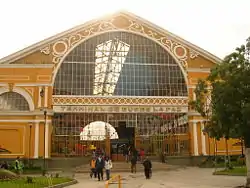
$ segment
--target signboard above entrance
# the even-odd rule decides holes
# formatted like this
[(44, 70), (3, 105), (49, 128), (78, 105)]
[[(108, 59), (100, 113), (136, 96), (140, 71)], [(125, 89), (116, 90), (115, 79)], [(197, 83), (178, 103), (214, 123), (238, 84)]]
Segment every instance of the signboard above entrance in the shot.
[(188, 107), (184, 106), (171, 106), (173, 107), (165, 106), (68, 106), (62, 105), (64, 106), (53, 106), (53, 108), (54, 112), (61, 113), (87, 113), (187, 113), (188, 111)]

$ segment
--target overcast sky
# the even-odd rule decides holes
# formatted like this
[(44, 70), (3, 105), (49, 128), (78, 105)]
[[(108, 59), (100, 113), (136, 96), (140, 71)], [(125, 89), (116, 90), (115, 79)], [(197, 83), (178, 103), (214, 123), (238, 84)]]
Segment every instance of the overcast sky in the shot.
[(0, 3), (0, 58), (11, 54), (26, 47), (63, 31), (90, 20), (116, 12), (120, 10), (126, 10), (146, 19), (154, 23), (200, 47), (222, 58), (233, 50), (238, 46), (244, 43), (246, 38), (250, 37), (250, 0), (156, 0), (64, 0), (2, 0)]

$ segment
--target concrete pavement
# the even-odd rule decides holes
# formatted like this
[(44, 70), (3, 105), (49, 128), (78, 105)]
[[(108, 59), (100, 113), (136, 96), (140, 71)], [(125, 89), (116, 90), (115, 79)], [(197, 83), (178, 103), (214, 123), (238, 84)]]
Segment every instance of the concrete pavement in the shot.
[[(153, 188), (151, 187), (158, 188), (232, 188), (236, 186), (243, 185), (245, 182), (245, 177), (229, 176), (216, 176), (212, 175), (213, 169), (203, 169), (193, 167), (195, 168), (188, 168), (175, 170), (171, 171), (161, 172), (153, 172), (153, 176), (151, 180), (146, 180), (141, 172), (136, 174), (124, 173), (120, 173), (124, 180), (122, 180), (122, 188)], [(90, 179), (88, 174), (77, 174), (76, 177), (78, 179), (79, 183), (75, 185), (70, 186), (69, 188), (104, 188), (105, 182), (103, 181), (98, 182), (96, 179)], [(111, 188), (118, 188), (118, 184), (113, 184), (108, 187)]]

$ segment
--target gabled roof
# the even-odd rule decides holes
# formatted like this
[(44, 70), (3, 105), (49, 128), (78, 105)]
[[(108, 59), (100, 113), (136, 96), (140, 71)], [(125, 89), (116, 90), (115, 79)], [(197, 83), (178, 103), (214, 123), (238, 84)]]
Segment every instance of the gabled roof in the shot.
[(146, 24), (147, 25), (152, 28), (177, 41), (183, 45), (197, 52), (202, 56), (210, 60), (215, 63), (218, 63), (222, 61), (221, 59), (214, 55), (195, 45), (172, 33), (148, 21), (138, 16), (126, 11), (120, 11), (113, 14), (102, 17), (98, 19), (95, 19), (80, 25), (55, 35), (51, 37), (41, 41), (10, 55), (0, 59), (0, 64), (3, 63), (10, 63), (26, 56), (38, 50), (39, 50), (46, 45), (47, 45), (54, 42), (62, 37), (63, 37), (70, 34), (82, 29), (85, 27), (101, 20), (111, 19), (111, 18), (122, 15)]

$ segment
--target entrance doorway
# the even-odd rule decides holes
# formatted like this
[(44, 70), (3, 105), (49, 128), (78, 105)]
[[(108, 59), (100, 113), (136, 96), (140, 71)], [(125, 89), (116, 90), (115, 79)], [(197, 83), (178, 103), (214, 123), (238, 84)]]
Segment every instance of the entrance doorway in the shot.
[(189, 155), (189, 147), (188, 122), (186, 114), (182, 113), (168, 113), (164, 114), (140, 113), (56, 113), (53, 118), (52, 150), (52, 156), (80, 156), (91, 155), (90, 151), (91, 147), (106, 148), (107, 146), (105, 142), (106, 138), (105, 135), (105, 131), (109, 132), (110, 145), (108, 147), (110, 152), (122, 154), (122, 149), (117, 149), (117, 145), (127, 144), (135, 146), (138, 149), (144, 149), (148, 155), (158, 155), (164, 151), (167, 155)]

